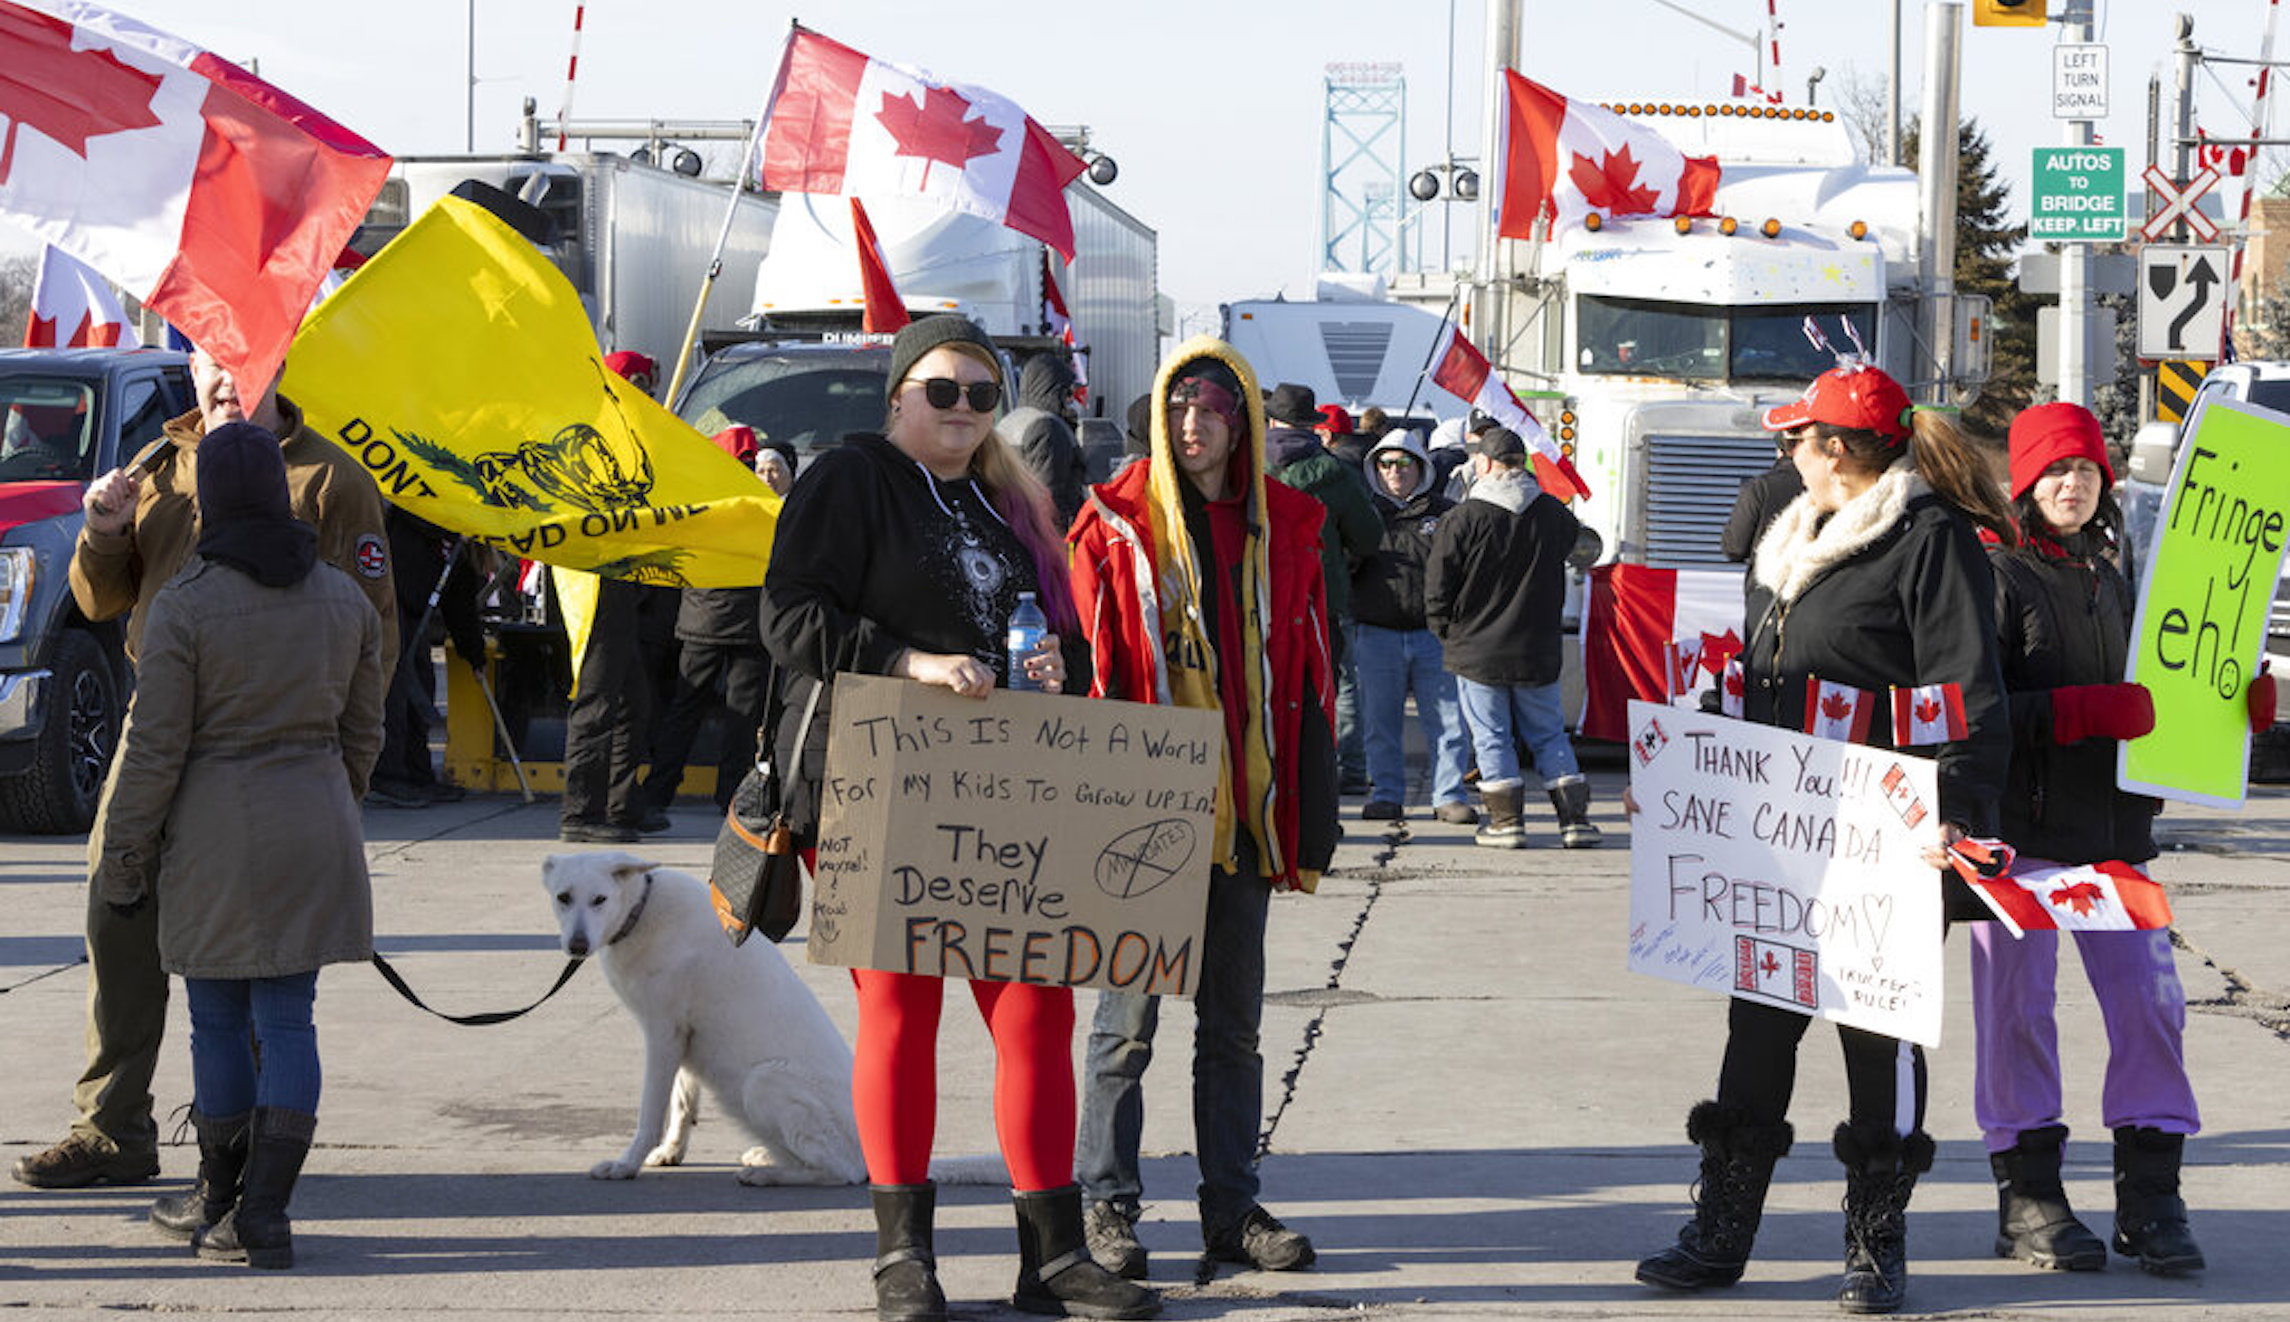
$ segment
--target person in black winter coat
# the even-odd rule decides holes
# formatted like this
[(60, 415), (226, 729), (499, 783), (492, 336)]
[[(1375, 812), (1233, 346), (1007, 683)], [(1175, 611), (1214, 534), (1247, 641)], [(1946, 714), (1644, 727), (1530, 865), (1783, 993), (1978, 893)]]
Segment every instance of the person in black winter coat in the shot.
[[(645, 815), (663, 814), (674, 799), (699, 730), (711, 712), (725, 713), (713, 796), (719, 814), (727, 812), (738, 784), (755, 762), (773, 674), (761, 631), (761, 587), (683, 588), (674, 631), (681, 646), (677, 658), (677, 684), (654, 733), (650, 770), (641, 788)], [(782, 441), (765, 450), (750, 427), (732, 426), (711, 437), (717, 446), (750, 467), (781, 497), (790, 489), (797, 459), (793, 446)]]
[(1355, 572), (1353, 585), (1359, 716), (1372, 790), (1360, 816), (1367, 820), (1401, 820), (1407, 798), (1404, 734), (1406, 700), (1412, 691), (1432, 761), (1434, 817), (1452, 824), (1475, 824), (1478, 815), (1466, 801), (1467, 733), (1459, 706), (1455, 677), (1446, 670), (1438, 638), (1430, 631), (1425, 614), (1425, 574), (1435, 531), (1454, 504), (1439, 493), (1427, 451), (1412, 431), (1392, 427), (1363, 460), (1384, 530), (1375, 554)]
[(1565, 848), (1596, 847), (1601, 834), (1588, 817), (1591, 786), (1579, 770), (1565, 725), (1560, 688), (1567, 557), (1579, 534), (1579, 522), (1561, 501), (1542, 492), (1529, 472), (1524, 441), (1508, 428), (1490, 427), (1471, 440), (1473, 478), (1467, 496), (1439, 523), (1425, 569), (1425, 612), (1428, 625), (1441, 642), (1446, 668), (1458, 677), (1459, 700), (1476, 752), (1485, 820), (1474, 841), (1491, 848), (1522, 849), (1524, 782), (1517, 749), (1523, 739), (1559, 819)]
[[(1980, 457), (1943, 413), (1912, 409), (1901, 386), (1877, 369), (1849, 365), (1821, 375), (1800, 400), (1769, 411), (1763, 425), (1780, 433), (1806, 488), (1760, 539), (1752, 566), (1742, 715), (1751, 722), (1802, 729), (1808, 689), (1819, 680), (1873, 691), (1946, 682), (1961, 693), (1966, 733), (1937, 750), (1941, 840), (1994, 834), (2009, 748), (2009, 728), (1997, 658), (1993, 588), (1975, 524), (2010, 542), (2015, 537), (2009, 511)], [(1685, 1129), (1702, 1154), (1695, 1215), (1672, 1246), (1638, 1264), (1639, 1280), (1680, 1291), (1730, 1286), (1740, 1279), (1750, 1254), (1774, 1163), (1792, 1144), (1787, 1115), (1807, 1015), (1735, 997), (1716, 1099), (1693, 1106)], [(1930, 1168), (1934, 1146), (1922, 1123), (1927, 1080), (1922, 1048), (1888, 1036), (1839, 1024), (1850, 1097), (1849, 1118), (1835, 1129), (1831, 1147), (1845, 1167), (1846, 1262), (1838, 1303), (1847, 1312), (1895, 1312), (1906, 1293), (1906, 1208), (1918, 1176)], [(1889, 747), (1889, 723), (1879, 721), (1867, 742)]]
[(1788, 454), (1784, 452), (1775, 465), (1743, 482), (1721, 538), (1721, 551), (1729, 562), (1745, 563), (1749, 561), (1758, 541), (1781, 511), (1803, 491), (1803, 482)]
[[(2011, 485), (2026, 544), (1991, 548), (2003, 671), (2010, 702), (2012, 753), (2002, 804), (2001, 836), (2018, 852), (2014, 872), (2106, 861), (2140, 864), (2156, 856), (2150, 825), (2160, 803), (2116, 788), (2118, 743), (2153, 730), (2153, 699), (2142, 685), (2121, 682), (2131, 638), (2132, 592), (2114, 563), (2120, 518), (2100, 423), (2079, 404), (2053, 403), (2023, 411), (2011, 427)], [(1998, 1253), (2048, 1268), (2099, 1270), (2108, 1247), (2073, 1215), (2060, 1172), (2066, 1136), (2054, 1009), (2060, 933), (2032, 928), (2016, 939), (2000, 922), (1971, 924), (1971, 982), (1976, 1032), (1975, 1107), (1999, 1190)], [(2182, 1054), (2185, 1001), (2167, 930), (2075, 932), (2079, 955), (2105, 1023), (2109, 1045), (2102, 1113), (2115, 1139), (2116, 1248), (2155, 1274), (2175, 1275), (2204, 1267), (2177, 1189), (2183, 1143), (2201, 1124)]]
[[(896, 676), (982, 700), (1019, 668), (1048, 694), (1088, 692), (1090, 649), (1079, 627), (1050, 498), (990, 426), (1000, 393), (999, 355), (983, 331), (961, 316), (935, 315), (908, 324), (892, 341), (885, 434), (853, 433), (811, 462), (783, 505), (764, 587), (764, 636), (783, 677), (785, 716), (775, 734), (775, 760), (796, 773), (786, 802), (800, 846), (814, 848), (832, 690), (804, 729), (809, 697), (841, 672)], [(1076, 1128), (1072, 988), (979, 978), (967, 984), (995, 1043), (995, 1128), (1011, 1178), (1022, 1252), (1014, 1304), (1024, 1312), (1141, 1319), (1159, 1312), (1158, 1296), (1096, 1265), (1087, 1253), (1080, 1188), (1073, 1181)], [(935, 1191), (928, 1175), (937, 1097), (936, 1054), (943, 979), (882, 970), (853, 969), (859, 1024), (854, 1051), (853, 1108), (872, 1188), (878, 1235), (873, 1277), (879, 1319), (946, 1317), (933, 1251)], [(1022, 593), (1034, 592), (1055, 633), (1021, 658), (1008, 656), (1008, 624)]]
[(1060, 530), (1070, 525), (1085, 496), (1087, 481), (1086, 461), (1072, 425), (1074, 374), (1069, 361), (1062, 352), (1043, 352), (1030, 357), (1020, 370), (1016, 406), (995, 425), (996, 436), (1016, 451), (1037, 480), (1049, 490)]

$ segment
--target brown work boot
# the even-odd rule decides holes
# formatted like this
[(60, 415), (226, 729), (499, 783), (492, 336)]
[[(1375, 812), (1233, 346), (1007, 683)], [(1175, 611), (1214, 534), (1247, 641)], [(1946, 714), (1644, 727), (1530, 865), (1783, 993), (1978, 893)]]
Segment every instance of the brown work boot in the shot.
[(75, 1132), (48, 1149), (19, 1159), (12, 1168), (13, 1179), (30, 1187), (53, 1189), (78, 1188), (102, 1183), (137, 1184), (150, 1181), (160, 1172), (156, 1152), (130, 1152), (97, 1135)]

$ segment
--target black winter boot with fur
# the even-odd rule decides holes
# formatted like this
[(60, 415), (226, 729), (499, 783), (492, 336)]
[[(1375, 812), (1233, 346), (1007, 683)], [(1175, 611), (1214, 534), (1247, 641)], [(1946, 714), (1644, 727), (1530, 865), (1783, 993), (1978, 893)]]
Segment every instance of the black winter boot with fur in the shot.
[(1918, 1177), (1932, 1167), (1934, 1141), (1921, 1130), (1902, 1137), (1888, 1125), (1856, 1120), (1838, 1125), (1833, 1138), (1833, 1150), (1846, 1169), (1845, 1222), (1845, 1269), (1838, 1298), (1839, 1307), (1848, 1313), (1869, 1314), (1897, 1312), (1905, 1302), (1907, 1279), (1905, 1212)]
[(2061, 1174), (2066, 1126), (2052, 1125), (2019, 1133), (2014, 1147), (1989, 1156), (1998, 1191), (2000, 1225), (1993, 1249), (1998, 1257), (2020, 1259), (2045, 1270), (2098, 1271), (2106, 1265), (2106, 1245), (2074, 1215), (2066, 1197)]
[(873, 1271), (878, 1322), (947, 1322), (946, 1302), (935, 1275), (933, 1240), (935, 1184), (927, 1182), (913, 1185), (870, 1185), (878, 1231), (877, 1250)]
[(1789, 1151), (1794, 1135), (1788, 1123), (1753, 1124), (1738, 1107), (1706, 1100), (1692, 1108), (1687, 1119), (1686, 1136), (1701, 1148), (1700, 1176), (1694, 1195), (1695, 1217), (1680, 1230), (1677, 1243), (1637, 1265), (1638, 1280), (1668, 1289), (1691, 1290), (1731, 1286), (1741, 1278), (1751, 1253), (1775, 1163)]

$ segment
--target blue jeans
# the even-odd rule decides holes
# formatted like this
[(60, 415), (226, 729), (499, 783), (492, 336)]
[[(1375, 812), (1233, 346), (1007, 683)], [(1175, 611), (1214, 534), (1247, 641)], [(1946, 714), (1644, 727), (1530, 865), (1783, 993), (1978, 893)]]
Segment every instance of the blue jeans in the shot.
[(1360, 716), (1373, 799), (1403, 805), (1408, 801), (1404, 744), (1405, 702), (1412, 690), (1426, 740), (1432, 752), (1432, 795), (1435, 805), (1465, 802), (1466, 732), (1460, 714), (1455, 679), (1445, 671), (1440, 643), (1427, 629), (1402, 631), (1361, 624), (1356, 637)]
[[(1213, 1234), (1231, 1227), (1257, 1202), (1259, 1183), (1255, 1162), (1262, 1113), (1263, 1065), (1259, 1043), (1265, 973), (1264, 945), (1271, 887), (1256, 871), (1253, 847), (1243, 840), (1239, 873), (1212, 869), (1195, 1004), (1197, 1017), (1192, 1083), (1195, 1141), (1201, 1178), (1198, 1195), (1203, 1232)], [(1142, 1078), (1152, 1059), (1160, 997), (1109, 991), (1099, 995), (1084, 1062), (1082, 1104), (1076, 1153), (1076, 1179), (1092, 1201), (1108, 1202), (1134, 1216), (1143, 1196), (1140, 1154), (1144, 1109)]]
[(1358, 780), (1366, 775), (1362, 733), (1358, 711), (1357, 682), (1357, 624), (1348, 617), (1337, 622), (1343, 645), (1337, 649), (1336, 736), (1339, 775), (1342, 780)]
[(313, 1017), (317, 970), (302, 973), (259, 979), (186, 979), (195, 1103), (200, 1113), (212, 1117), (237, 1116), (259, 1106), (315, 1115), (322, 1080)]
[(1461, 677), (1458, 681), (1461, 708), (1471, 730), (1483, 789), (1499, 789), (1523, 783), (1515, 740), (1526, 743), (1545, 788), (1560, 778), (1577, 774), (1577, 764), (1564, 724), (1559, 683), (1542, 686), (1489, 686)]

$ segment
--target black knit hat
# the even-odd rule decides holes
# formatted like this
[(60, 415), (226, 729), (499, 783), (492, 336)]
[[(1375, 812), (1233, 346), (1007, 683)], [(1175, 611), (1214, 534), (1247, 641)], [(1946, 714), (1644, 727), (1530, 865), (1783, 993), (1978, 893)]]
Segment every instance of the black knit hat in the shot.
[(915, 363), (934, 349), (950, 344), (967, 344), (976, 348), (993, 370), (998, 384), (1001, 376), (1000, 360), (995, 346), (983, 330), (967, 318), (952, 314), (937, 314), (914, 320), (898, 331), (892, 342), (885, 398), (892, 396), (907, 378)]
[(227, 424), (205, 434), (197, 446), (197, 496), (202, 530), (197, 549), (202, 556), (229, 564), (268, 586), (286, 586), (308, 575), (316, 560), (316, 530), (293, 518), (284, 461), (278, 439), (267, 429), (244, 421)]

